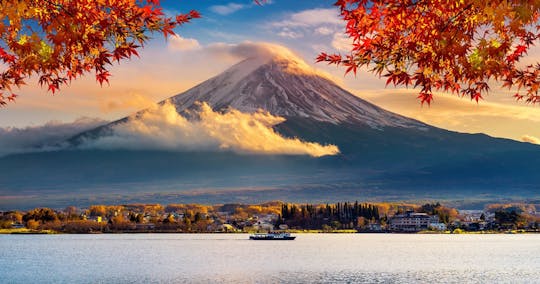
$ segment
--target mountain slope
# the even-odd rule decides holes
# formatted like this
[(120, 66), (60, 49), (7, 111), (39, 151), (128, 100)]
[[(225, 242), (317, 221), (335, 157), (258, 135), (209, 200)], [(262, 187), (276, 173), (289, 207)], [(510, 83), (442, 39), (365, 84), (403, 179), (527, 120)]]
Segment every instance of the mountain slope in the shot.
[[(272, 200), (321, 201), (351, 198), (389, 200), (462, 198), (461, 196), (498, 199), (517, 195), (524, 198), (540, 196), (536, 185), (540, 183), (540, 178), (530, 166), (540, 162), (540, 146), (503, 139), (497, 139), (481, 134), (463, 134), (440, 129), (382, 109), (355, 96), (338, 86), (325, 76), (309, 68), (304, 62), (290, 54), (268, 52), (267, 56), (248, 58), (219, 75), (167, 100), (174, 105), (176, 111), (192, 120), (198, 120), (199, 102), (207, 102), (215, 111), (227, 113), (232, 108), (247, 113), (263, 110), (286, 119), (283, 123), (273, 126), (276, 131), (286, 137), (297, 137), (305, 141), (338, 145), (341, 154), (314, 159), (310, 156), (241, 154), (218, 149), (208, 150), (169, 149), (165, 151), (88, 149), (85, 145), (90, 141), (114, 136), (118, 126), (144, 116), (145, 110), (96, 129), (79, 134), (68, 141), (72, 147), (68, 150), (49, 153), (24, 154), (0, 158), (0, 207), (13, 201), (2, 201), (2, 196), (42, 196), (46, 194), (67, 200), (85, 197), (89, 204), (88, 191), (93, 196), (99, 192), (106, 198), (112, 193), (117, 200), (152, 202), (182, 198), (192, 201), (217, 202), (232, 202)], [(233, 194), (227, 193), (230, 188), (247, 190)], [(66, 197), (66, 193), (73, 193), (75, 197)]]

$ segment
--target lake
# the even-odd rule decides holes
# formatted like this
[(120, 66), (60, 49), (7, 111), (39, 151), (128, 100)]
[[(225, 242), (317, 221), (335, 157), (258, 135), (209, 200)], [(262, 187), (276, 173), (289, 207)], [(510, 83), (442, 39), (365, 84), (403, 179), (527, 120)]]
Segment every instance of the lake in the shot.
[(116, 235), (105, 234), (101, 235), (0, 235), (0, 283), (7, 283), (540, 283), (540, 234), (502, 235), (430, 235), (408, 234), (296, 234), (297, 239), (293, 241), (250, 241), (247, 234), (122, 234)]

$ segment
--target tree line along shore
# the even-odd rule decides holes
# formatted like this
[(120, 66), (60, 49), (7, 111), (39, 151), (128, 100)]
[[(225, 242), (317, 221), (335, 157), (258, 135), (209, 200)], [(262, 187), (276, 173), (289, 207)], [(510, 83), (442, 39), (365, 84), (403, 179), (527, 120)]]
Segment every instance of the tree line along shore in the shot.
[(474, 232), (539, 232), (540, 212), (536, 212), (537, 204), (514, 203), (506, 204), (487, 204), (483, 210), (460, 210), (437, 203), (416, 204), (396, 203), (374, 203), (344, 202), (321, 204), (296, 204), (276, 201), (259, 204), (226, 204), (214, 205), (192, 204), (172, 204), (166, 205), (154, 204), (95, 205), (84, 208), (68, 207), (64, 209), (38, 208), (26, 211), (0, 211), (0, 233), (245, 233), (281, 230), (295, 232), (405, 232), (409, 233), (428, 232), (451, 233)]

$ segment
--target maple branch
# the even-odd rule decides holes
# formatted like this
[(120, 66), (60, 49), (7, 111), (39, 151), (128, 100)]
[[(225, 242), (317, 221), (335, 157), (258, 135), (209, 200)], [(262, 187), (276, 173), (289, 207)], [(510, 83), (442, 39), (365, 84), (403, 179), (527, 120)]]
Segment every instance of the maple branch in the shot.
[[(502, 80), (505, 87), (513, 86), (525, 89), (527, 100), (533, 103), (540, 102), (540, 70), (529, 67), (523, 70), (516, 66), (519, 60), (540, 36), (540, 4), (536, 1), (504, 0), (480, 1), (467, 0), (463, 1), (407, 0), (368, 1), (364, 0), (338, 0), (336, 3), (346, 24), (346, 34), (354, 41), (349, 55), (321, 53), (317, 58), (318, 62), (324, 61), (330, 64), (343, 65), (346, 69), (345, 73), (375, 64), (369, 71), (379, 76), (388, 77), (387, 83), (406, 86), (410, 84), (421, 88), (419, 99), (429, 104), (433, 97), (432, 90), (444, 90), (460, 95), (470, 95), (471, 99), (479, 101), (490, 89), (488, 83), (489, 79)], [(493, 25), (493, 32), (483, 32), (486, 28)]]
[(473, 7), (472, 3), (468, 5), (460, 11), (459, 12), (459, 13), (452, 17), (448, 19), (446, 23), (441, 30), (441, 32), (447, 31), (446, 30), (450, 24), (456, 20), (468, 10)]
[(40, 0), (49, 4), (56, 7), (58, 10), (62, 10), (68, 15), (72, 17), (74, 17), (75, 16), (62, 5), (57, 3), (55, 3), (50, 0)]

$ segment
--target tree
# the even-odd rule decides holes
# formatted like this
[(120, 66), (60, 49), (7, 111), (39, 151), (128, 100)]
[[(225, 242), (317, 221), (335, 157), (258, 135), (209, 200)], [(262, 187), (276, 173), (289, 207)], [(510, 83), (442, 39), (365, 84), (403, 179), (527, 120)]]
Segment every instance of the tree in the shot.
[(34, 230), (38, 229), (39, 225), (40, 227), (40, 222), (33, 219), (31, 219), (26, 222), (26, 227), (29, 229)]
[(521, 225), (523, 225), (524, 220), (523, 216), (515, 211), (516, 210), (508, 211), (501, 210), (495, 212), (495, 219), (498, 224), (503, 228), (515, 228)]
[(191, 227), (192, 223), (190, 218), (185, 214), (184, 217), (184, 229), (187, 231), (191, 231)]
[(92, 205), (91, 207), (90, 205), (89, 212), (90, 216), (98, 216), (105, 217), (107, 213), (107, 210), (105, 206), (103, 205)]
[(174, 34), (173, 29), (194, 19), (200, 17), (198, 12), (194, 11), (172, 17), (166, 16), (158, 0), (2, 0), (0, 4), (0, 14), (3, 18), (0, 22), (0, 63), (3, 67), (0, 71), (0, 105), (4, 105), (9, 101), (13, 101), (17, 96), (11, 89), (23, 85), (30, 76), (36, 76), (42, 86), (46, 86), (53, 93), (63, 85), (87, 73), (94, 72), (98, 84), (108, 83), (110, 75), (108, 69), (114, 61), (118, 62), (138, 55), (137, 51), (147, 42), (151, 34), (160, 33), (166, 37)]
[(29, 220), (40, 221), (44, 223), (47, 222), (51, 222), (59, 220), (55, 211), (49, 208), (37, 208), (27, 212), (22, 218), (23, 221), (28, 222)]
[(419, 100), (429, 105), (433, 99), (433, 91), (448, 91), (462, 97), (467, 96), (478, 102), (488, 92), (493, 81), (501, 82), (505, 87), (517, 89), (515, 99), (535, 103), (540, 102), (540, 63), (523, 66), (519, 62), (540, 37), (540, 26), (538, 22), (540, 14), (540, 1), (532, 0), (495, 0), (491, 1), (477, 0), (394, 0), (380, 1), (358, 0), (338, 0), (335, 5), (339, 7), (343, 19), (346, 23), (346, 33), (354, 42), (348, 55), (321, 53), (317, 60), (346, 67), (346, 73), (356, 73), (359, 68), (366, 67), (371, 72), (387, 78), (386, 84), (420, 87)]
[(173, 215), (172, 214), (168, 214), (168, 215), (163, 221), (164, 224), (169, 224), (176, 223), (176, 222)]

